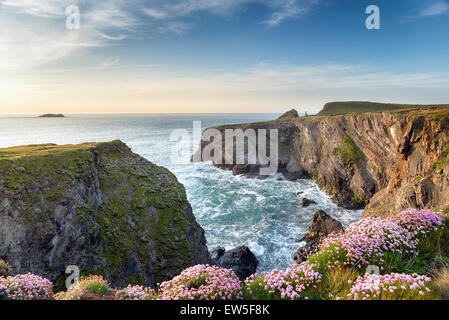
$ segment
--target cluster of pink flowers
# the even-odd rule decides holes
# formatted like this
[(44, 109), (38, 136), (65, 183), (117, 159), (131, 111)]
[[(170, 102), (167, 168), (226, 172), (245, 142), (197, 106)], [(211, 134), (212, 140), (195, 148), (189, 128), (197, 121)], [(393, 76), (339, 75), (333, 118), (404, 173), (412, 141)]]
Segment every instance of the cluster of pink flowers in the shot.
[(282, 270), (274, 270), (258, 275), (260, 274), (253, 275), (245, 280), (245, 285), (250, 295), (256, 295), (257, 299), (257, 292), (261, 288), (274, 298), (287, 299), (295, 300), (296, 299), (308, 299), (307, 295), (303, 294), (305, 290), (311, 287), (316, 288), (322, 277), (320, 273), (315, 270), (316, 265), (305, 262), (299, 265), (295, 265), (289, 268)]
[(441, 212), (436, 213), (429, 210), (425, 210), (409, 209), (405, 211), (388, 219), (391, 221), (397, 223), (411, 232), (415, 233), (415, 235), (421, 234), (426, 234), (431, 231), (435, 230), (444, 223), (444, 219), (447, 218), (446, 215)]
[(150, 288), (143, 287), (138, 285), (134, 286), (129, 285), (128, 287), (124, 289), (117, 292), (117, 297), (121, 300), (151, 300), (155, 299), (157, 295), (155, 291)]
[(216, 266), (202, 265), (198, 265), (185, 270), (179, 275), (169, 281), (165, 282), (160, 285), (159, 298), (163, 300), (225, 300), (242, 299), (242, 294), (241, 285), (239, 280), (232, 270), (220, 268)]
[(28, 273), (28, 274), (13, 276), (15, 277), (10, 276), (6, 278), (0, 278), (0, 297), (4, 297), (8, 299), (15, 300), (44, 300), (51, 299), (53, 295), (52, 289), (53, 285), (50, 281), (44, 278)]
[(382, 275), (366, 274), (363, 276), (358, 277), (346, 298), (353, 300), (411, 300), (416, 299), (420, 296), (424, 296), (426, 292), (430, 292), (430, 289), (426, 285), (432, 280), (428, 277), (415, 274), (409, 275), (405, 274), (391, 273), (392, 274)]
[(437, 213), (432, 212), (428, 210), (418, 210), (410, 209), (400, 214), (386, 219), (378, 218), (365, 218), (358, 222), (353, 224), (343, 233), (333, 234), (324, 239), (318, 250), (338, 257), (342, 250), (345, 256), (345, 261), (330, 261), (329, 269), (337, 264), (356, 266), (360, 268), (364, 265), (373, 264), (377, 264), (381, 265), (383, 262), (383, 256), (385, 252), (391, 252), (401, 254), (416, 254), (416, 247), (419, 241), (418, 236), (429, 232), (439, 227), (444, 223), (444, 219)]

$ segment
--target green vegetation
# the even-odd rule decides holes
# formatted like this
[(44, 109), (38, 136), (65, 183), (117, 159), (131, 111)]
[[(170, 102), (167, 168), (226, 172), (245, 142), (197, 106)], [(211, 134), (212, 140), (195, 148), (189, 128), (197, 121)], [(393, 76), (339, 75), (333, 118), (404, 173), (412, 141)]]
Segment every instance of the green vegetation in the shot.
[(0, 259), (0, 277), (6, 277), (11, 275), (11, 268), (8, 263), (3, 260)]
[(82, 278), (78, 285), (77, 285), (80, 289), (89, 291), (96, 294), (105, 294), (109, 293), (110, 289), (108, 283), (100, 276), (91, 276), (83, 278)]
[(449, 154), (449, 143), (447, 144), (446, 145), (444, 149), (443, 149), (442, 153), (445, 155)]
[(397, 272), (410, 274), (414, 273), (421, 274), (428, 274), (434, 270), (438, 270), (445, 267), (449, 267), (449, 220), (446, 221), (446, 226), (430, 232), (429, 234), (419, 237), (418, 251), (418, 255), (397, 253), (390, 253), (385, 254), (385, 272)]
[(53, 202), (65, 197), (66, 195), (63, 193), (59, 191), (54, 191), (56, 192), (51, 192), (46, 195), (45, 198), (48, 201)]
[(356, 192), (351, 199), (355, 201), (361, 205), (367, 205), (368, 203), (368, 201), (364, 199), (359, 195)]
[(377, 112), (399, 110), (428, 108), (443, 107), (449, 107), (449, 105), (419, 105), (401, 104), (383, 103), (379, 103), (364, 101), (350, 101), (346, 102), (331, 102), (324, 105), (323, 109), (316, 115), (321, 116), (329, 116), (353, 113), (373, 112)]
[(110, 294), (111, 290), (108, 283), (102, 276), (93, 275), (86, 277), (82, 277), (79, 282), (71, 286), (66, 292), (62, 291), (53, 296), (55, 300), (85, 300), (89, 296), (104, 296)]
[(332, 300), (336, 297), (346, 297), (350, 290), (352, 285), (360, 274), (360, 271), (350, 268), (337, 268), (330, 270), (325, 270), (323, 275), (322, 280), (317, 286), (316, 291), (316, 298), (320, 298), (324, 300)]
[(358, 165), (363, 156), (362, 152), (350, 137), (346, 135), (342, 136), (342, 141), (344, 146), (341, 148), (337, 148), (335, 149), (335, 153), (340, 155), (343, 159), (348, 167), (350, 167), (354, 165)]
[(129, 276), (125, 277), (126, 282), (130, 285), (134, 286), (135, 285), (146, 285), (146, 281), (144, 277), (141, 275), (132, 275), (134, 276)]
[(447, 158), (444, 158), (434, 163), (433, 166), (437, 171), (443, 170), (446, 167), (447, 163)]
[(434, 291), (437, 298), (443, 300), (449, 300), (449, 267), (446, 268), (441, 270), (440, 270), (436, 276), (434, 278), (432, 291)]
[(83, 143), (85, 144), (73, 145), (56, 145), (52, 144), (32, 145), (13, 147), (0, 149), (0, 159), (16, 159), (30, 157), (39, 157), (44, 156), (64, 153), (72, 151), (86, 150), (92, 148), (100, 143)]

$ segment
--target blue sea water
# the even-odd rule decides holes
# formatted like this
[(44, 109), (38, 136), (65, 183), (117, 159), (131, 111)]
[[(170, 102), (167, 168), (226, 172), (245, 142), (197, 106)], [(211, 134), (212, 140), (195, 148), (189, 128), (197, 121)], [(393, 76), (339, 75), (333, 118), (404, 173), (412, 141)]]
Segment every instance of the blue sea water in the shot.
[[(73, 144), (84, 142), (122, 140), (134, 151), (156, 164), (166, 167), (172, 171), (185, 186), (187, 194), (197, 220), (205, 231), (209, 249), (222, 245), (228, 249), (241, 245), (249, 246), (259, 259), (259, 272), (287, 267), (293, 263), (292, 256), (298, 247), (296, 240), (304, 233), (311, 222), (314, 211), (321, 209), (338, 219), (346, 226), (360, 219), (361, 211), (346, 210), (338, 207), (318, 188), (313, 180), (300, 180), (293, 182), (278, 179), (279, 174), (264, 180), (250, 179), (240, 176), (234, 176), (228, 171), (219, 170), (208, 163), (193, 164), (188, 161), (190, 156), (186, 154), (184, 163), (173, 163), (170, 152), (178, 141), (170, 141), (170, 136), (175, 129), (184, 129), (191, 133), (193, 129), (193, 121), (201, 121), (202, 128), (218, 125), (269, 120), (276, 118), (277, 114), (134, 114), (122, 114), (118, 115), (69, 115), (65, 118), (38, 118), (34, 115), (0, 115), (0, 148), (19, 145), (44, 143)], [(318, 203), (307, 208), (301, 208), (301, 201), (304, 196)], [(192, 145), (191, 153), (197, 150), (198, 145)]]

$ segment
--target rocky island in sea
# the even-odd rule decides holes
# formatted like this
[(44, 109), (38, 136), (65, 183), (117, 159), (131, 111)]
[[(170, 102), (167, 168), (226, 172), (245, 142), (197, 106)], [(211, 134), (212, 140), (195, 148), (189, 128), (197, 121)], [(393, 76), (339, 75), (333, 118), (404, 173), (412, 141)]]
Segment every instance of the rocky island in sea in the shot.
[(39, 116), (39, 118), (62, 118), (66, 117), (62, 114), (53, 114), (49, 113), (51, 114), (44, 114)]
[[(321, 188), (340, 206), (365, 209), (364, 218), (346, 228), (321, 210), (316, 213), (312, 225), (305, 235), (297, 235), (304, 243), (292, 257), (292, 267), (256, 274), (257, 259), (247, 247), (232, 249), (216, 248), (209, 251), (203, 229), (196, 221), (183, 186), (169, 170), (155, 165), (133, 152), (121, 141), (72, 145), (32, 145), (0, 149), (0, 296), (5, 299), (47, 299), (72, 300), (235, 299), (255, 300), (292, 299), (352, 300), (365, 299), (446, 299), (449, 292), (449, 164), (449, 106), (424, 106), (358, 113), (352, 102), (345, 105), (348, 112), (332, 112), (332, 103), (325, 108), (330, 115), (299, 117), (293, 111), (286, 117), (267, 122), (244, 124), (246, 128), (275, 128), (279, 130), (280, 151), (279, 172), (291, 180), (312, 176)], [(65, 287), (67, 265), (81, 266), (82, 279), (69, 288)], [(230, 166), (219, 166), (253, 178), (256, 166)], [(218, 131), (243, 125), (217, 127)], [(208, 142), (202, 141), (200, 151)]]

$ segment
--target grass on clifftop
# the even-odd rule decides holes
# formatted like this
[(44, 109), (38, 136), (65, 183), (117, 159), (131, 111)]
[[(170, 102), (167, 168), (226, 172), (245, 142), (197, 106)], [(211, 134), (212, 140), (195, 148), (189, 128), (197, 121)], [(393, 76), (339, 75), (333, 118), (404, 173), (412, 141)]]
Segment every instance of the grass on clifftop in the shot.
[(54, 153), (60, 153), (70, 151), (88, 149), (99, 144), (97, 143), (86, 143), (78, 145), (58, 145), (52, 144), (30, 145), (20, 146), (0, 149), (0, 159), (14, 159), (31, 156), (42, 156)]
[(346, 102), (331, 102), (324, 105), (323, 109), (316, 115), (320, 116), (324, 116), (344, 114), (350, 113), (369, 112), (377, 112), (398, 110), (413, 109), (417, 109), (434, 108), (449, 107), (449, 105), (419, 105), (401, 104), (383, 103), (379, 103), (364, 101), (350, 101)]

